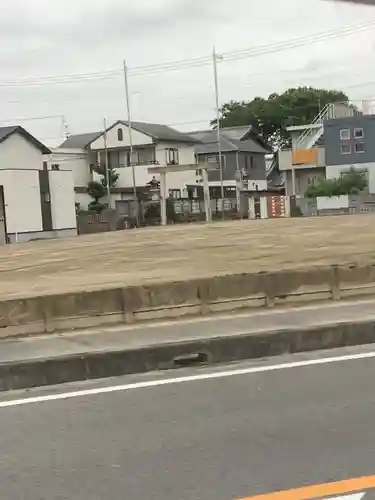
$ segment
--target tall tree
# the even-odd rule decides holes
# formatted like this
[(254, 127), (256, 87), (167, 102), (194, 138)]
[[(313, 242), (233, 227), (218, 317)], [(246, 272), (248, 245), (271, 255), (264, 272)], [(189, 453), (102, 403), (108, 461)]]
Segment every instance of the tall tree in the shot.
[[(311, 123), (315, 116), (329, 103), (348, 101), (348, 97), (344, 92), (336, 90), (329, 90), (310, 87), (289, 88), (282, 94), (272, 93), (267, 98), (257, 97), (250, 101), (230, 101), (221, 107), (220, 126), (225, 127), (247, 125), (252, 125), (260, 134), (268, 145), (274, 150), (281, 146), (289, 145), (290, 139), (286, 127), (293, 125), (299, 125)], [(216, 119), (210, 123), (216, 128)]]

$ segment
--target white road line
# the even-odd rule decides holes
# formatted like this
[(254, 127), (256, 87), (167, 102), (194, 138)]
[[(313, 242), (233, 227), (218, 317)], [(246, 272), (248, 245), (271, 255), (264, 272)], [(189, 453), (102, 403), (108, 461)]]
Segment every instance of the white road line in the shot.
[(352, 494), (343, 496), (335, 497), (329, 497), (331, 498), (326, 500), (361, 500), (365, 495), (365, 493), (359, 493), (357, 494)]
[(312, 366), (356, 360), (375, 358), (375, 351), (363, 353), (315, 359), (265, 366), (252, 367), (225, 371), (219, 371), (211, 373), (203, 373), (195, 375), (170, 378), (113, 386), (98, 388), (33, 397), (22, 399), (4, 401), (0, 401), (0, 408), (4, 408), (9, 407), (60, 400), (118, 392), (177, 384), (191, 382), (216, 379), (267, 372)]

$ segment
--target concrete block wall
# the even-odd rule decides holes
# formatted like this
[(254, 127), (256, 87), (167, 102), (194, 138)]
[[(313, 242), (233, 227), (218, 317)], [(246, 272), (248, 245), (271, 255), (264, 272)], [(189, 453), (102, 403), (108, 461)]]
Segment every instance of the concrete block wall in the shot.
[(14, 300), (0, 302), (0, 336), (4, 337), (40, 333), (44, 333), (122, 323), (131, 323), (144, 320), (179, 318), (191, 315), (205, 315), (220, 311), (274, 307), (279, 305), (290, 306), (324, 300), (338, 300), (343, 298), (364, 297), (375, 295), (375, 262), (366, 265), (330, 266), (307, 269), (285, 270), (271, 273), (243, 274), (187, 281), (111, 289), (99, 291), (71, 293)]

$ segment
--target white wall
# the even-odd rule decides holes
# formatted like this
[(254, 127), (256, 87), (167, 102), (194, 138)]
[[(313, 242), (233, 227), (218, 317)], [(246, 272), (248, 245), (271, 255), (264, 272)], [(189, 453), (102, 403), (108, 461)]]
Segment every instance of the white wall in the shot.
[(20, 134), (15, 133), (0, 144), (0, 169), (18, 169), (39, 170), (43, 169), (43, 153), (31, 143), (25, 139)]
[[(191, 171), (181, 172), (172, 172), (167, 174), (167, 189), (179, 189), (183, 190), (187, 184), (189, 185), (196, 184), (199, 179), (196, 175), (196, 170)], [(135, 169), (136, 187), (143, 187), (147, 185), (147, 183), (151, 181), (154, 176), (159, 180), (159, 174), (149, 174), (147, 169), (152, 167), (152, 165), (145, 166), (141, 165), (136, 165)], [(126, 188), (133, 188), (133, 176), (131, 167), (116, 168), (116, 173), (120, 175), (115, 187)], [(95, 181), (100, 181), (100, 176), (94, 172), (93, 177)]]
[[(247, 189), (252, 190), (256, 190), (257, 185), (258, 186), (258, 190), (262, 191), (266, 191), (268, 188), (268, 184), (266, 180), (249, 180)], [(237, 185), (237, 181), (235, 180), (224, 180), (223, 182), (223, 186), (226, 187), (236, 187)], [(209, 184), (210, 187), (219, 187), (221, 186), (221, 182), (219, 181), (210, 181)]]
[(155, 150), (155, 157), (157, 162), (161, 165), (166, 165), (166, 149), (178, 149), (179, 155), (179, 164), (184, 165), (195, 164), (196, 162), (193, 144), (160, 142), (156, 145)]
[(267, 180), (249, 180), (248, 183), (248, 189), (251, 190), (256, 190), (258, 187), (258, 190), (263, 191), (267, 191), (268, 187), (268, 185)]
[(75, 198), (73, 176), (72, 171), (48, 171), (49, 179), (51, 203), (52, 225), (54, 230), (61, 229), (67, 229), (76, 228)]
[(17, 233), (42, 231), (42, 222), (41, 205), (39, 181), (39, 174), (37, 170), (0, 170), (0, 185), (4, 186), (5, 209), (8, 233)]
[(64, 171), (69, 170), (73, 172), (74, 186), (77, 187), (87, 187), (88, 182), (92, 180), (90, 169), (91, 160), (87, 151), (83, 149), (67, 149), (57, 148), (52, 151), (52, 155), (45, 156), (45, 161), (49, 161), (49, 168), (51, 168), (51, 164), (58, 164), (60, 168), (60, 171)]
[(360, 171), (367, 170), (368, 189), (370, 194), (375, 194), (375, 162), (370, 163), (365, 163), (349, 165), (326, 166), (326, 179), (340, 178), (341, 174), (347, 172), (352, 168)]
[(316, 198), (317, 204), (317, 209), (320, 210), (329, 209), (333, 209), (348, 208), (349, 206), (349, 196), (347, 195), (340, 195), (342, 196), (322, 197), (318, 197)]
[(77, 203), (79, 204), (81, 209), (86, 210), (87, 210), (88, 206), (93, 200), (87, 193), (75, 193), (75, 203)]
[[(178, 149), (179, 159), (179, 165), (190, 165), (196, 163), (194, 148), (194, 144), (161, 142), (157, 144), (155, 154), (156, 160), (161, 165), (166, 165), (166, 149), (172, 148), (173, 149)], [(199, 179), (196, 175), (196, 170), (189, 170), (191, 171), (179, 172), (172, 172), (167, 175), (167, 189), (184, 189), (186, 185), (196, 185)]]
[(293, 154), (292, 150), (279, 150), (278, 152), (279, 168), (281, 171), (286, 170), (290, 170), (293, 166)]
[[(129, 147), (129, 137), (128, 128), (124, 125), (119, 124), (118, 126), (114, 127), (107, 131), (107, 145), (108, 149), (113, 148)], [(134, 146), (143, 145), (148, 145), (154, 143), (152, 138), (133, 129), (132, 130), (132, 142)], [(105, 148), (104, 139), (104, 134), (97, 139), (90, 145), (90, 149), (94, 151), (101, 150)], [(123, 131), (123, 141), (118, 141), (118, 130), (120, 127)]]
[[(132, 167), (128, 166), (127, 167), (115, 168), (116, 172), (119, 176), (118, 181), (117, 179), (116, 187), (125, 188), (129, 188), (133, 186), (133, 180)], [(153, 165), (143, 166), (145, 165), (136, 165), (135, 168), (136, 185), (141, 187), (146, 185), (152, 178), (153, 176), (148, 174), (148, 168)], [(93, 175), (93, 179), (100, 182), (101, 176), (100, 176), (94, 172)]]

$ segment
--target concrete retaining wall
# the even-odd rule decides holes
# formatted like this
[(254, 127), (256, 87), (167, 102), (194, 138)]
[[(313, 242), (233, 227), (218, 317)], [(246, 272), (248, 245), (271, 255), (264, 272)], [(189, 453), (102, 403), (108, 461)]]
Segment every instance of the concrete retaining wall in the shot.
[(375, 263), (361, 266), (332, 266), (301, 270), (293, 270), (268, 273), (233, 275), (206, 279), (141, 286), (47, 296), (0, 302), (0, 337), (45, 333), (120, 323), (131, 323), (144, 320), (178, 318), (190, 315), (207, 315), (215, 312), (230, 311), (241, 309), (269, 307), (281, 305), (290, 306), (308, 302), (323, 300), (338, 300), (342, 298), (354, 298), (375, 295)]

